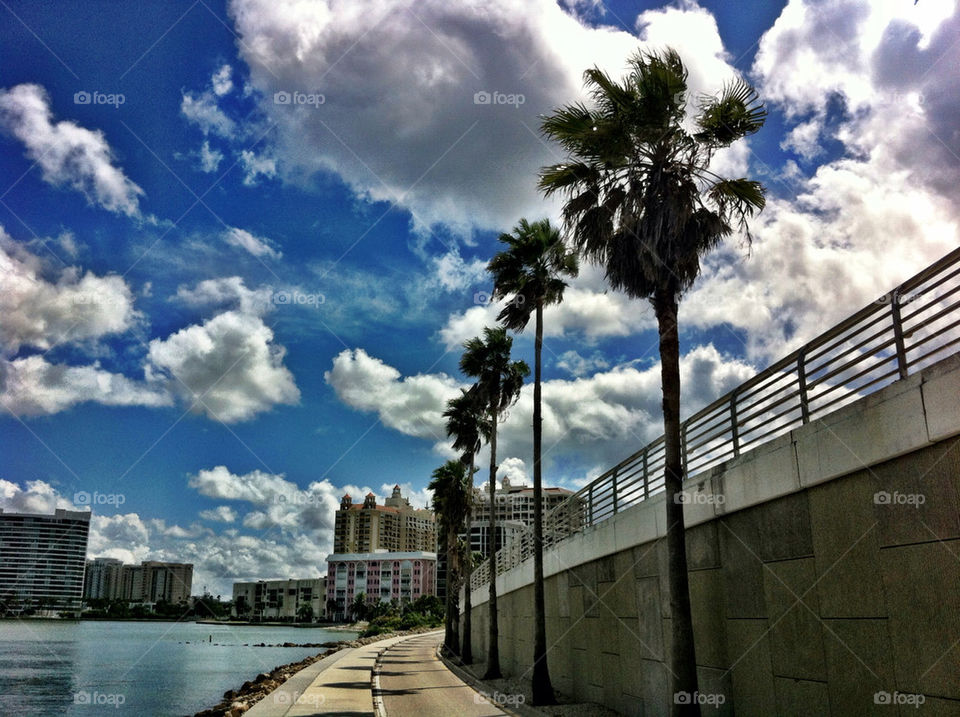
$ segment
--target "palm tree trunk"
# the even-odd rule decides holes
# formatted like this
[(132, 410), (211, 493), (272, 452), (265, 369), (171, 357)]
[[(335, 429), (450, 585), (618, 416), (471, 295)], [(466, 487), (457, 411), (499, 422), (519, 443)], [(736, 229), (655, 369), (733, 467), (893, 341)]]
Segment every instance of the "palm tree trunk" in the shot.
[(472, 539), (471, 531), (473, 491), (474, 455), (471, 452), (469, 464), (468, 499), (466, 518), (466, 550), (464, 574), (464, 602), (463, 631), (461, 653), (461, 659), (466, 663), (472, 663), (472, 612), (471, 581), (473, 568)]
[(448, 525), (446, 532), (447, 584), (446, 597), (445, 646), (451, 654), (457, 654), (459, 649), (455, 625), (457, 619), (458, 597), (456, 589), (456, 549), (457, 535), (456, 526)]
[(535, 618), (532, 687), (533, 705), (556, 704), (549, 673), (547, 658), (543, 561), (542, 488), (542, 410), (541, 387), (541, 365), (543, 334), (543, 303), (538, 303), (536, 309), (533, 427), (533, 441), (534, 481), (533, 493), (534, 509), (533, 519), (534, 547), (534, 610)]
[(502, 677), (500, 667), (498, 642), (499, 636), (497, 607), (496, 572), (496, 548), (495, 487), (497, 467), (496, 462), (497, 434), (497, 405), (491, 401), (491, 434), (489, 442), (490, 450), (489, 492), (490, 502), (490, 512), (488, 542), (490, 575), (489, 586), (489, 625), (487, 670), (482, 679), (498, 679)]
[(682, 700), (680, 705), (676, 696), (682, 692), (692, 696), (697, 690), (696, 659), (688, 580), (683, 504), (680, 500), (683, 478), (681, 451), (679, 346), (677, 319), (678, 305), (675, 291), (665, 290), (656, 292), (653, 302), (658, 323), (661, 363), (664, 429), (666, 513), (667, 520), (668, 580), (670, 591), (672, 634), (670, 667), (674, 680), (670, 710), (673, 717), (691, 717), (700, 715), (699, 705), (693, 700)]

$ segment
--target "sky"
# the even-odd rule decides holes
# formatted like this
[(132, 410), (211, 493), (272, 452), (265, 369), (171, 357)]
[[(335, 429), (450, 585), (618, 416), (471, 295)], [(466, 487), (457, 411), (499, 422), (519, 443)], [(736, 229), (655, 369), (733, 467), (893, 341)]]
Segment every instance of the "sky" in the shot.
[[(564, 158), (539, 132), (539, 117), (584, 96), (581, 73), (594, 64), (620, 77), (631, 52), (674, 47), (689, 68), (689, 104), (740, 76), (756, 86), (770, 113), (763, 131), (714, 158), (713, 170), (758, 179), (767, 187), (768, 207), (751, 223), (752, 245), (735, 236), (704, 261), (702, 276), (684, 298), (680, 315), (684, 415), (691, 414), (957, 246), (960, 164), (960, 11), (950, 2), (891, 0), (604, 2), (596, 0), (375, 1), (209, 0), (66, 3), (6, 0), (0, 13), (0, 508), (44, 513), (59, 507), (93, 510), (89, 554), (133, 561), (160, 559), (195, 563), (194, 591), (229, 595), (232, 581), (324, 574), (340, 495), (373, 492), (382, 500), (397, 483), (417, 506), (428, 503), (430, 472), (453, 455), (440, 413), (468, 382), (457, 370), (462, 342), (496, 322), (485, 265), (520, 217), (558, 219), (560, 204), (537, 193), (537, 170)], [(576, 489), (662, 433), (656, 326), (650, 306), (606, 289), (602, 268), (585, 264), (560, 305), (545, 311), (544, 388), (545, 483)], [(532, 386), (526, 386), (501, 431), (500, 474), (530, 482)], [(516, 337), (514, 356), (533, 362), (530, 330)]]

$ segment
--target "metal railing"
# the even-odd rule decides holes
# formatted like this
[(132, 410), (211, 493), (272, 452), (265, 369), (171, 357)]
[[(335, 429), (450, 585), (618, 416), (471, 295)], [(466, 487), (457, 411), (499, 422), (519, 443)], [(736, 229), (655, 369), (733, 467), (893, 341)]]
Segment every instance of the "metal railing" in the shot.
[[(681, 422), (682, 455), (685, 478), (697, 475), (911, 374), (947, 356), (960, 339), (960, 249), (955, 250), (856, 313)], [(664, 444), (662, 435), (589, 483), (543, 517), (544, 549), (664, 490)], [(515, 567), (533, 556), (532, 529), (527, 529), (497, 551), (497, 575)], [(490, 581), (489, 559), (475, 569), (470, 583), (475, 590)]]

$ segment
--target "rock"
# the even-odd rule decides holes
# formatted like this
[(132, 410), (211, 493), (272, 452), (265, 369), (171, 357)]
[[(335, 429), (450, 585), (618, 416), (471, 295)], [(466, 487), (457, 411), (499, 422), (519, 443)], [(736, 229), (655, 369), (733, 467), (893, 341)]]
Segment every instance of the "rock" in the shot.
[(229, 690), (223, 694), (223, 699), (226, 700), (231, 700), (237, 696), (237, 692), (234, 690)]

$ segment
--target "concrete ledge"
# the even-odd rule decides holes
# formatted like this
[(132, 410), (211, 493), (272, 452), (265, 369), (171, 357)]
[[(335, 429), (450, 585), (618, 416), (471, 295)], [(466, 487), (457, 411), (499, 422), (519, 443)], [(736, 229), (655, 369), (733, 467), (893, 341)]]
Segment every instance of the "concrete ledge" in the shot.
[(922, 373), (899, 381), (794, 431), (801, 486), (808, 487), (910, 452), (929, 443), (921, 391)]

